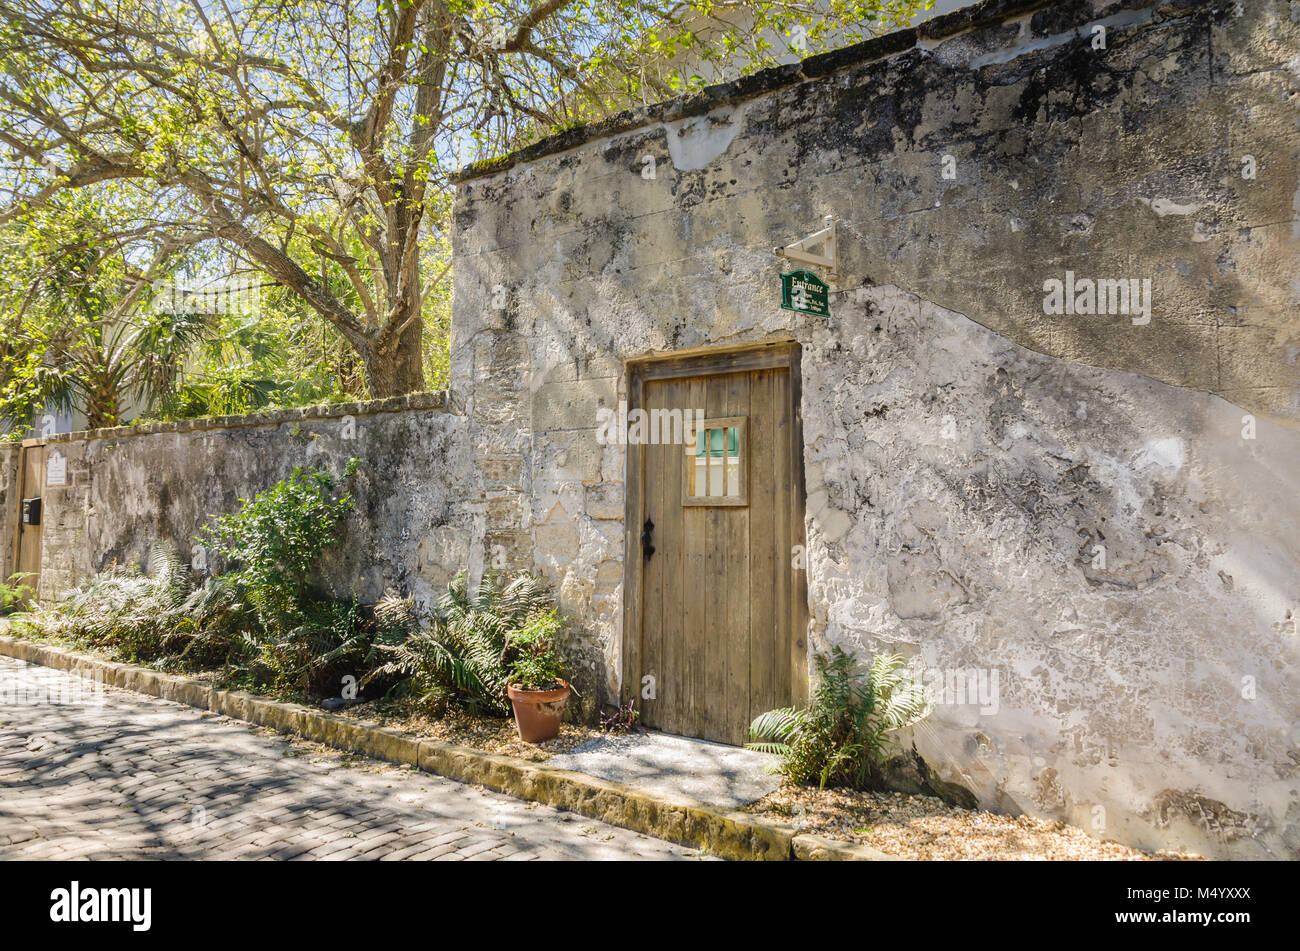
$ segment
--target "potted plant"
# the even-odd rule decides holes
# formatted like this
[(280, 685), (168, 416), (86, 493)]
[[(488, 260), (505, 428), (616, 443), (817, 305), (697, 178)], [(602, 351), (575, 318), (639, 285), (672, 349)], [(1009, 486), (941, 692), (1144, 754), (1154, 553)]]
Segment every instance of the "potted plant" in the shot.
[(541, 743), (558, 736), (563, 709), (571, 692), (571, 685), (561, 677), (562, 670), (555, 648), (555, 638), (562, 627), (555, 610), (535, 613), (521, 629), (511, 635), (507, 649), (511, 655), (507, 693), (511, 703), (520, 739), (528, 743)]

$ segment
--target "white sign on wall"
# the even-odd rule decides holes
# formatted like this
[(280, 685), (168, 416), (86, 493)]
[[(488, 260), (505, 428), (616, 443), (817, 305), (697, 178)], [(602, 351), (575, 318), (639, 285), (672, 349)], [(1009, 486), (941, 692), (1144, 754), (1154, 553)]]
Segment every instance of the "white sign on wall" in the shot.
[(67, 465), (66, 457), (57, 451), (48, 455), (46, 466), (46, 486), (61, 486), (66, 485)]

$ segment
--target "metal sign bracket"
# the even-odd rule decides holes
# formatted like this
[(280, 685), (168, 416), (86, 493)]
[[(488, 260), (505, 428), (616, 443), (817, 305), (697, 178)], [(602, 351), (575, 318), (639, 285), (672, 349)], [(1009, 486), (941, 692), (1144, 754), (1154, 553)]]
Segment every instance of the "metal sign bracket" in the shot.
[[(834, 278), (838, 271), (838, 246), (836, 230), (836, 218), (832, 215), (826, 215), (823, 229), (789, 245), (775, 248), (774, 253), (778, 256), (802, 264), (826, 269), (830, 277)], [(822, 245), (822, 254), (814, 253), (811, 249)]]

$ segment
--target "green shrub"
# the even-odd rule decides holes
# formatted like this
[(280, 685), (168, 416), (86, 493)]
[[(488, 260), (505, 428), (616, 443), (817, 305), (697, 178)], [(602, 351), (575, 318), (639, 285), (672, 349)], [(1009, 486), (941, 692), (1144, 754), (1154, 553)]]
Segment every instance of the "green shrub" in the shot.
[(37, 624), (49, 633), (91, 647), (109, 650), (117, 658), (130, 661), (151, 660), (160, 654), (168, 633), (165, 611), (160, 617), (157, 604), (170, 602), (172, 598), (165, 588), (166, 583), (143, 576), (133, 567), (126, 568), (115, 566), (82, 585), (65, 601), (32, 612), (28, 623)]
[(286, 631), (262, 631), (251, 659), (232, 673), (232, 680), (248, 688), (290, 698), (297, 696), (338, 696), (348, 677), (359, 687), (376, 681), (382, 686), (385, 680), (370, 673), (384, 659), (378, 652), (379, 643), (404, 639), (405, 631), (394, 631), (392, 625), (376, 617), (354, 599), (344, 600), (309, 598), (300, 607), (301, 623)]
[(180, 651), (169, 656), (164, 666), (187, 670), (210, 670), (233, 666), (245, 661), (256, 649), (256, 642), (250, 633), (256, 629), (256, 618), (241, 589), (227, 576), (208, 577), (192, 590), (176, 611), (179, 616), (175, 626), (175, 636), (183, 645)]
[[(307, 622), (301, 606), (307, 601), (307, 585), (312, 572), (324, 552), (338, 542), (340, 525), (354, 505), (349, 493), (334, 498), (335, 479), (325, 470), (295, 468), (290, 476), (241, 503), (237, 512), (214, 517), (212, 524), (201, 531), (198, 540), (211, 549), (226, 556), (234, 564), (230, 579), (243, 588), (268, 631), (285, 635)], [(357, 469), (358, 459), (349, 460), (344, 475), (349, 478)]]
[(534, 613), (521, 628), (510, 635), (507, 640), (509, 681), (512, 685), (527, 690), (550, 690), (561, 686), (562, 667), (556, 650), (555, 640), (563, 628), (555, 609)]
[[(155, 545), (151, 551), (148, 577), (132, 569), (114, 567), (87, 582), (62, 603), (39, 613), (33, 622), (49, 632), (87, 646), (108, 650), (121, 659), (180, 669), (225, 669), (234, 683), (283, 695), (336, 693), (343, 676), (351, 673), (359, 682), (376, 659), (372, 642), (384, 629), (353, 600), (340, 601), (311, 594), (307, 582), (324, 551), (337, 542), (341, 524), (354, 503), (347, 493), (334, 497), (334, 479), (325, 471), (295, 469), (291, 476), (244, 501), (235, 513), (216, 517), (197, 540), (229, 558), (232, 569), (196, 585), (189, 568), (172, 549)], [(354, 458), (345, 469), (349, 477), (358, 465)]]
[[(503, 587), (497, 573), (487, 572), (472, 597), (463, 573), (454, 578), (429, 624), (421, 623), (410, 600), (390, 595), (375, 610), (392, 623), (413, 632), (401, 643), (380, 645), (379, 649), (389, 659), (370, 676), (400, 676), (409, 678), (405, 687), (435, 713), (453, 702), (473, 712), (505, 717), (510, 711), (506, 690), (514, 664), (527, 654), (534, 659), (524, 661), (538, 666), (524, 672), (545, 674), (553, 660), (534, 653), (544, 635), (551, 636), (558, 627), (554, 607), (539, 579), (524, 573)], [(517, 640), (524, 631), (529, 647), (521, 649)]]
[(836, 646), (829, 655), (815, 655), (818, 684), (808, 705), (802, 709), (785, 708), (767, 712), (754, 720), (750, 729), (753, 741), (745, 746), (781, 757), (775, 770), (798, 784), (869, 789), (876, 771), (889, 756), (895, 731), (920, 720), (929, 713), (922, 687), (902, 675), (904, 661), (900, 655), (878, 655), (864, 678), (860, 678), (856, 659)]
[(19, 609), (26, 600), (34, 592), (31, 587), (22, 583), (24, 578), (31, 577), (33, 573), (15, 573), (9, 577), (8, 582), (0, 581), (0, 616), (8, 615)]
[[(155, 545), (151, 551), (148, 575), (115, 566), (88, 581), (62, 603), (36, 613), (32, 625), (85, 646), (109, 650), (119, 659), (187, 670), (224, 670), (227, 682), (284, 697), (337, 694), (346, 676), (356, 677), (358, 685), (382, 689), (400, 682), (434, 710), (455, 702), (476, 713), (508, 716), (507, 682), (538, 688), (554, 686), (561, 675), (555, 641), (563, 626), (539, 579), (523, 574), (505, 586), (490, 571), (471, 597), (463, 574), (452, 581), (429, 626), (418, 621), (410, 601), (390, 595), (371, 613), (354, 599), (339, 600), (312, 593), (308, 582), (322, 554), (337, 541), (342, 522), (353, 506), (349, 494), (334, 496), (335, 483), (326, 471), (295, 469), (291, 476), (246, 501), (232, 514), (215, 517), (197, 540), (227, 557), (231, 569), (196, 585), (189, 568), (172, 549)], [(346, 466), (349, 477), (357, 467), (355, 458)]]

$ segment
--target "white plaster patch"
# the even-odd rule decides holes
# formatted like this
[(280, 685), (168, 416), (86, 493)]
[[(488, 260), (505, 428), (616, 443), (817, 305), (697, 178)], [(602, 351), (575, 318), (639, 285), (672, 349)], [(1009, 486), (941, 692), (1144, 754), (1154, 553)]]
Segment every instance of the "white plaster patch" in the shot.
[(1153, 199), (1139, 198), (1142, 203), (1147, 206), (1160, 217), (1171, 216), (1169, 215), (1180, 216), (1194, 214), (1204, 206), (1203, 202), (1180, 203), (1171, 199), (1162, 197)]
[[(1087, 26), (1062, 33), (1021, 42), (1009, 47), (969, 59), (970, 69), (979, 69), (985, 66), (1007, 63), (1023, 55), (1063, 45), (1091, 35), (1089, 29), (1095, 25), (1107, 28), (1143, 25), (1152, 20), (1152, 10), (1128, 11), (1095, 21)], [(919, 42), (917, 46), (923, 49), (937, 46), (951, 38), (946, 37), (942, 40), (929, 43)], [(1020, 38), (1026, 35), (1025, 17), (1020, 24)]]
[(729, 108), (716, 110), (705, 115), (664, 124), (668, 150), (674, 166), (678, 171), (697, 170), (708, 166), (726, 151), (741, 129), (745, 112), (745, 104), (740, 104)]
[(1176, 437), (1150, 441), (1134, 456), (1133, 467), (1138, 470), (1154, 467), (1171, 474), (1178, 472), (1182, 467), (1185, 455), (1182, 440)]

